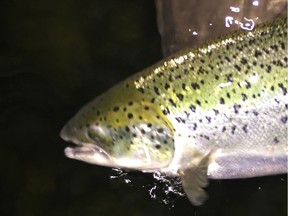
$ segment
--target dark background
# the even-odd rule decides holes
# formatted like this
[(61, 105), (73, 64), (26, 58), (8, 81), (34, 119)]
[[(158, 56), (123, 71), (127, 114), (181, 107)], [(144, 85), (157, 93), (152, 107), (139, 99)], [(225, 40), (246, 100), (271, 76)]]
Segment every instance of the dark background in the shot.
[(0, 216), (34, 216), (79, 215), (83, 216), (122, 215), (128, 216), (161, 215), (222, 215), (254, 215), (287, 215), (287, 175), (241, 180), (212, 181), (207, 189), (210, 198), (203, 206), (195, 208), (183, 197), (171, 199), (175, 206), (165, 204), (150, 198), (148, 188), (155, 183), (150, 174), (133, 174), (127, 177), (133, 182), (125, 184), (123, 178), (110, 181), (110, 175), (114, 174), (110, 168), (99, 167), (64, 158), (63, 150), (67, 144), (59, 138), (59, 130), (82, 105), (128, 76), (161, 59), (160, 37), (157, 30), (155, 5), (153, 0), (123, 0), (119, 1), (73, 0), (2, 0), (0, 4), (0, 163), (0, 199)]

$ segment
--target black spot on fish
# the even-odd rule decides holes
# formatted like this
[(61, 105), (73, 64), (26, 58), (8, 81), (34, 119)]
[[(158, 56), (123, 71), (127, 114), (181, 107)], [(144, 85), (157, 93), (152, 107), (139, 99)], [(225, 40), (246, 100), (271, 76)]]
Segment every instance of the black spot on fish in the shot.
[(190, 105), (190, 107), (189, 107), (192, 112), (195, 112), (196, 111), (196, 107), (194, 105)]
[(126, 132), (128, 132), (129, 134), (130, 130), (130, 129), (127, 125), (125, 128)]
[(201, 133), (200, 137), (202, 137), (208, 140), (210, 140), (210, 137), (206, 135), (202, 135)]
[(170, 87), (171, 86), (167, 83), (166, 82), (164, 87), (167, 91)]
[(165, 76), (164, 75), (164, 73), (162, 72), (160, 72), (156, 75), (159, 77)]
[(264, 64), (261, 63), (260, 66), (262, 68), (264, 68)]
[(132, 119), (133, 118), (133, 114), (132, 113), (128, 113), (128, 115), (127, 115), (129, 119)]
[(272, 45), (269, 47), (273, 50), (278, 51), (278, 46), (276, 45)]
[(226, 75), (226, 80), (229, 82), (233, 82), (233, 76), (230, 72), (230, 74)]
[(175, 107), (177, 107), (175, 101), (174, 103), (173, 99), (169, 98), (169, 102)]
[(243, 57), (241, 60), (241, 64), (246, 65), (248, 61), (247, 60), (247, 59)]
[(176, 94), (176, 95), (180, 101), (183, 101), (184, 95), (180, 93), (178, 94)]
[(217, 75), (215, 75), (215, 79), (218, 80), (219, 80), (219, 76)]
[(241, 71), (241, 67), (238, 65), (234, 65), (235, 69), (240, 72)]
[(162, 111), (163, 114), (165, 115), (170, 114), (170, 111), (166, 106)]
[(231, 97), (229, 92), (227, 92), (226, 95), (229, 100), (230, 98)]
[(203, 86), (205, 84), (204, 80), (200, 80), (200, 82)]
[(266, 65), (266, 72), (269, 73), (271, 72), (271, 65)]
[(130, 100), (128, 103), (129, 106), (132, 106), (133, 104), (132, 100), (131, 102)]
[(191, 83), (192, 88), (195, 90), (200, 89), (200, 87), (198, 83)]
[(159, 133), (163, 133), (164, 131), (164, 129), (162, 128), (158, 128), (157, 131)]
[(239, 52), (243, 51), (242, 47), (238, 46), (236, 47)]
[(157, 148), (155, 149), (160, 149), (161, 147), (162, 146), (158, 144), (154, 146)]
[(217, 115), (219, 114), (219, 110), (215, 109), (212, 110), (216, 113), (214, 114)]
[(254, 56), (257, 58), (263, 54), (258, 50), (257, 49), (254, 53)]
[(113, 108), (113, 111), (116, 112), (119, 110), (119, 107), (117, 106)]
[(184, 69), (183, 72), (186, 76), (189, 72), (187, 69)]
[(201, 102), (198, 100), (195, 101), (196, 103), (197, 104), (200, 106), (201, 106)]
[(256, 117), (257, 116), (260, 114), (258, 112), (254, 110), (253, 113)]
[(225, 60), (228, 62), (230, 62), (230, 59), (226, 56), (225, 55)]
[(231, 132), (234, 136), (236, 129), (236, 125), (233, 125), (232, 128)]
[(145, 111), (146, 110), (149, 110), (149, 107), (148, 106), (144, 106)]
[(197, 128), (197, 124), (195, 123), (193, 123), (192, 131), (193, 129), (195, 131)]
[(219, 101), (221, 105), (222, 104), (225, 104), (225, 101), (223, 97), (221, 97)]
[(153, 124), (149, 123), (146, 125), (150, 128), (153, 126), (151, 125)]
[(182, 89), (185, 90), (186, 90), (186, 84), (184, 83), (182, 83)]
[(211, 117), (207, 116), (205, 118), (207, 119), (208, 123), (211, 123)]
[(144, 92), (144, 88), (140, 87), (142, 88), (138, 88), (138, 91), (142, 93), (143, 95), (145, 91)]
[(279, 83), (278, 85), (281, 89), (283, 93), (283, 95), (286, 95), (287, 93), (287, 91), (286, 87), (284, 87), (283, 83)]
[(285, 43), (281, 42), (280, 41), (280, 45), (283, 50), (285, 50)]
[(273, 141), (275, 142), (273, 143), (279, 143), (280, 142), (278, 138), (279, 137), (274, 137)]
[(287, 116), (282, 116), (284, 117), (280, 117), (282, 118), (280, 119), (283, 124), (286, 124), (287, 122)]
[(225, 132), (226, 131), (226, 127), (224, 125), (222, 128), (222, 132)]
[(248, 125), (246, 123), (242, 128), (245, 133), (248, 133)]
[(159, 90), (158, 88), (154, 86), (154, 92), (158, 95), (160, 95)]
[(250, 89), (251, 87), (251, 83), (249, 81), (245, 80), (246, 89)]
[(242, 100), (245, 101), (248, 99), (247, 95), (245, 93), (241, 93), (242, 97)]

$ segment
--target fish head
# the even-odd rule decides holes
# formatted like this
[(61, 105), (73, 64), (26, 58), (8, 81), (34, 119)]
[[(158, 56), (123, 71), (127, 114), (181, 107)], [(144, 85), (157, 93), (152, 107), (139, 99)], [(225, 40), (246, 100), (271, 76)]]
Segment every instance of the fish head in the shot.
[(76, 147), (66, 147), (65, 152), (67, 157), (98, 165), (112, 167), (141, 170), (156, 170), (167, 167), (173, 158), (174, 150), (174, 146), (173, 131), (161, 110), (157, 110), (153, 105), (142, 100), (131, 100), (132, 97), (124, 97), (116, 92), (104, 95), (97, 98), (85, 106), (65, 125), (60, 134), (63, 139), (76, 144)]

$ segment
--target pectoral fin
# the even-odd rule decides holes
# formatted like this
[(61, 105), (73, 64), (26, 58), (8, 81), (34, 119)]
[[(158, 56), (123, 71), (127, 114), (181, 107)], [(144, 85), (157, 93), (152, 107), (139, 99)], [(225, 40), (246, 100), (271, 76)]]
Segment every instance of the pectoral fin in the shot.
[(208, 166), (211, 162), (212, 158), (211, 154), (215, 151), (211, 151), (210, 153), (205, 156), (200, 160), (198, 164), (194, 164), (190, 166), (189, 165), (186, 169), (180, 170), (178, 172), (181, 178), (183, 188), (188, 198), (193, 205), (198, 206), (202, 204), (207, 199), (207, 195), (204, 189), (202, 189), (208, 185), (208, 181), (207, 174)]

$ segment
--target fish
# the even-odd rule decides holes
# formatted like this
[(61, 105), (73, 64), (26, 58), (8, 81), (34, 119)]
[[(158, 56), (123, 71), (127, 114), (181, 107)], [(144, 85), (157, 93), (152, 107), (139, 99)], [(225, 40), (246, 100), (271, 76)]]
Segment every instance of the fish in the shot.
[(180, 177), (184, 191), (192, 204), (196, 206), (203, 204), (207, 197), (205, 190), (208, 184), (208, 179), (225, 179), (246, 178), (287, 173), (288, 144), (287, 139), (288, 100), (287, 95), (288, 66), (287, 51), (287, 17), (281, 17), (266, 23), (257, 25), (252, 31), (239, 30), (177, 53), (129, 77), (85, 105), (61, 130), (60, 135), (65, 141), (76, 144), (65, 148), (65, 155), (70, 158), (101, 166), (114, 167), (145, 172), (159, 172), (169, 176), (176, 176)]

